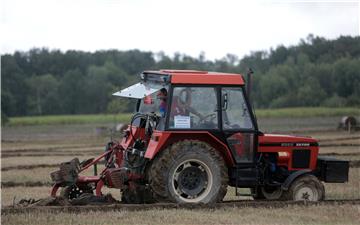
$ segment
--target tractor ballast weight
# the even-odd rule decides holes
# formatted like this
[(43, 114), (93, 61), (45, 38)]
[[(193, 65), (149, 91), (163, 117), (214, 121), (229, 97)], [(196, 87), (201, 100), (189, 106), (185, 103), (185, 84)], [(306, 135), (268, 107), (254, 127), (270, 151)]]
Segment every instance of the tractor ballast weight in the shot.
[[(74, 162), (61, 165), (60, 170), (51, 174), (54, 184), (51, 194), (55, 196), (60, 186), (67, 191), (65, 197), (71, 198), (94, 191), (100, 197), (103, 186), (120, 189), (123, 203), (141, 203), (167, 201), (182, 203), (212, 203), (222, 201), (229, 185), (238, 188), (250, 188), (253, 199), (282, 200), (301, 200), (318, 201), (323, 199), (325, 195), (324, 182), (348, 182), (349, 162), (345, 161), (318, 157), (319, 145), (315, 139), (307, 137), (265, 134), (258, 130), (257, 122), (247, 95), (251, 90), (245, 91), (245, 84), (242, 75), (222, 73), (185, 70), (162, 70), (158, 71), (146, 71), (141, 74), (141, 82), (113, 94), (117, 96), (137, 99), (136, 113), (133, 117), (121, 140), (108, 143), (105, 152), (97, 158), (78, 163)], [(96, 169), (94, 176), (83, 176), (81, 172), (92, 166)], [(98, 175), (96, 164), (105, 159), (105, 167)], [(253, 72), (249, 69), (248, 80)]]

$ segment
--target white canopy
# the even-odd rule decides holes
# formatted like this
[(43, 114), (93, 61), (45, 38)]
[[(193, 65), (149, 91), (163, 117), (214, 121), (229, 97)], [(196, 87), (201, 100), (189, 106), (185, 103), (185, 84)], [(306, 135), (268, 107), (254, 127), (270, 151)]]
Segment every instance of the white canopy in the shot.
[(158, 84), (150, 83), (152, 84), (142, 83), (140, 82), (115, 93), (112, 94), (115, 96), (117, 96), (131, 98), (141, 99), (156, 92), (162, 88), (162, 85)]

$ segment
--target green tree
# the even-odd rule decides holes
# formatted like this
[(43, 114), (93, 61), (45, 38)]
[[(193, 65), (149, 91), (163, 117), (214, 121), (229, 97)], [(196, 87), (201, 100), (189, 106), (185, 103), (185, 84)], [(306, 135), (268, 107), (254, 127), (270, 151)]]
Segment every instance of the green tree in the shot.
[(138, 81), (138, 75), (142, 70), (163, 69), (192, 69), (208, 71), (216, 71), (246, 74), (248, 68), (254, 69), (252, 98), (255, 106), (260, 108), (320, 105), (337, 106), (360, 106), (360, 37), (342, 36), (335, 40), (330, 40), (310, 34), (305, 40), (301, 40), (298, 45), (286, 47), (282, 45), (267, 51), (263, 50), (251, 52), (239, 60), (235, 54), (228, 54), (217, 60), (207, 60), (203, 51), (196, 58), (182, 53), (175, 53), (172, 57), (162, 52), (156, 53), (133, 50), (126, 51), (110, 50), (97, 51), (93, 53), (89, 52), (70, 50), (65, 52), (43, 48), (36, 48), (23, 52), (18, 51), (13, 54), (6, 54), (1, 56), (1, 94), (2, 102), (1, 106), (2, 114), (6, 116), (21, 116), (35, 114), (65, 114), (96, 113), (117, 110), (124, 111), (133, 111), (131, 104), (118, 103), (110, 94), (128, 85)]
[(310, 106), (320, 106), (320, 104), (324, 99), (326, 97), (326, 93), (324, 91), (321, 87), (318, 81), (313, 77), (309, 77), (304, 83), (304, 85), (299, 88), (297, 94), (298, 107), (299, 106), (305, 106), (303, 105)]
[(54, 76), (50, 74), (38, 76), (33, 76), (26, 81), (29, 88), (28, 104), (29, 108), (29, 112), (32, 114), (39, 115), (54, 114), (58, 113), (59, 107), (57, 100), (57, 95), (59, 83), (54, 77)]
[(78, 69), (74, 70), (70, 70), (66, 72), (61, 81), (59, 85), (59, 98), (58, 100), (61, 107), (61, 112), (67, 114), (78, 114), (83, 112), (83, 101), (86, 101), (84, 93), (84, 83), (86, 79), (84, 74)]
[(23, 69), (17, 63), (14, 57), (8, 54), (1, 57), (1, 66), (2, 64), (1, 73), (1, 109), (2, 113), (8, 116), (15, 116), (26, 115), (28, 111), (26, 101), (27, 103), (28, 88), (25, 81), (26, 79), (26, 74)]

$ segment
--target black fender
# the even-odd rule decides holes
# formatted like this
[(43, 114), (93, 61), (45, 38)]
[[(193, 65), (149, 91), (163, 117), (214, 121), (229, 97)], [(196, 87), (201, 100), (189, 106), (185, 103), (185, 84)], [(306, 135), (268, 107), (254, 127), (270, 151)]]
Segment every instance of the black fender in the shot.
[(281, 189), (287, 191), (289, 188), (292, 182), (297, 178), (305, 174), (308, 174), (312, 172), (312, 170), (308, 169), (304, 169), (306, 170), (300, 170), (293, 173), (289, 175), (282, 185), (281, 184)]

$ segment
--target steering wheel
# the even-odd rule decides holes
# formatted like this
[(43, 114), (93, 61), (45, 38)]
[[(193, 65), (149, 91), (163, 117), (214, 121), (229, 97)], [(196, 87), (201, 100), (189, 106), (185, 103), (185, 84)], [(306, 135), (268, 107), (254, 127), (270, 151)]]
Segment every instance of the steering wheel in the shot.
[(206, 122), (206, 121), (209, 117), (209, 122), (212, 122), (216, 117), (216, 113), (211, 113), (213, 114), (209, 114), (199, 119), (199, 123), (203, 123)]

